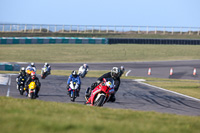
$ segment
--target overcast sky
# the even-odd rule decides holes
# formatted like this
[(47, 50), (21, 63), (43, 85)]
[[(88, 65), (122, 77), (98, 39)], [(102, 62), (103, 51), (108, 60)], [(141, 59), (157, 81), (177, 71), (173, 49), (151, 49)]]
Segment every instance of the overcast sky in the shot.
[(196, 27), (200, 27), (200, 0), (0, 0), (0, 23), (8, 23), (31, 24), (54, 24), (77, 25), (107, 25), (146, 26), (175, 26)]

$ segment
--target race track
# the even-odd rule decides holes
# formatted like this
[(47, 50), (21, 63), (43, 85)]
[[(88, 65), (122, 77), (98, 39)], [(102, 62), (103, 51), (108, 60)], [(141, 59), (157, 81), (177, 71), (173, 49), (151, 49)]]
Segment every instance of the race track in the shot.
[[(135, 82), (132, 80), (122, 79), (121, 82), (120, 88), (116, 95), (117, 99), (115, 103), (106, 103), (103, 107), (120, 108), (137, 110), (152, 111), (170, 113), (185, 115), (200, 115), (200, 99), (194, 99), (184, 96), (156, 88), (157, 87), (148, 86), (139, 82)], [(192, 76), (192, 72), (193, 68), (200, 69), (200, 60), (194, 60), (190, 61), (172, 61), (150, 62), (139, 62), (117, 63), (88, 63), (90, 70), (106, 70), (110, 71), (113, 66), (118, 66), (119, 68), (122, 64), (126, 69), (126, 71), (130, 70), (129, 76), (137, 76), (166, 78), (187, 79), (192, 79), (199, 80), (199, 75)], [(39, 100), (60, 102), (64, 102), (66, 103), (71, 102), (67, 94), (66, 85), (67, 79), (69, 75), (63, 76), (58, 76), (50, 75), (45, 79), (41, 79), (39, 75), (38, 76), (42, 85), (41, 90), (39, 94)], [(16, 84), (15, 79), (17, 75), (9, 75), (1, 74), (0, 81), (7, 81), (5, 82), (0, 82), (0, 96), (9, 96), (17, 98), (28, 98), (24, 96), (21, 96), (16, 88)], [(84, 95), (85, 89), (91, 85), (92, 83), (96, 81), (96, 78), (90, 78), (86, 77), (83, 79), (81, 79), (82, 83), (80, 95), (81, 96), (76, 99), (76, 103), (83, 104), (85, 100)], [(52, 70), (77, 70), (82, 63), (51, 63)], [(44, 63), (36, 63), (37, 69), (41, 69)], [(169, 76), (169, 69), (174, 68), (174, 72), (172, 76)], [(147, 75), (148, 68), (152, 68), (152, 75)], [(29, 64), (25, 63), (20, 63), (20, 65), (25, 67)]]
[[(167, 113), (179, 114), (184, 115), (200, 115), (200, 100), (196, 99), (189, 98), (181, 95), (158, 89), (157, 88), (148, 86), (139, 82), (135, 82), (132, 80), (122, 79), (121, 82), (120, 88), (116, 95), (117, 99), (115, 103), (106, 103), (103, 107), (116, 108), (131, 109), (135, 110), (152, 111)], [(69, 75), (63, 76), (59, 76), (49, 75), (46, 79), (42, 79), (38, 76), (42, 84), (41, 89), (38, 100), (61, 102), (67, 103), (71, 101), (67, 94), (66, 85), (67, 79)], [(21, 96), (16, 88), (16, 84), (15, 79), (17, 75), (2, 75), (0, 76), (5, 78), (3, 79), (8, 79), (6, 85), (0, 85), (0, 96), (8, 96), (18, 98), (28, 98), (24, 96)], [(82, 80), (81, 78), (82, 84), (80, 95), (81, 96), (76, 99), (75, 103), (82, 104), (85, 102), (84, 95), (85, 89), (93, 83), (97, 78), (90, 78), (86, 77)], [(52, 69), (57, 68), (64, 68), (70, 70), (72, 66), (64, 64), (62, 65), (52, 64)], [(112, 66), (119, 66), (122, 64), (117, 64), (107, 63), (105, 68), (112, 68)], [(104, 68), (99, 66), (104, 66), (102, 63), (101, 65), (97, 64), (96, 69)], [(126, 68), (130, 67), (131, 63), (124, 64)], [(77, 67), (81, 64), (76, 63), (74, 68)], [(94, 66), (90, 64), (90, 70)], [(37, 69), (41, 67), (36, 65)]]
[[(144, 62), (131, 62), (107, 63), (88, 63), (90, 70), (107, 70), (109, 71), (115, 66), (119, 67), (123, 65), (125, 67), (126, 71), (129, 71), (130, 69), (130, 74), (129, 72), (128, 76), (149, 77), (165, 78), (176, 79), (189, 79), (200, 80), (200, 60), (187, 60), (185, 61), (164, 61)], [(52, 70), (78, 70), (79, 68), (83, 63), (50, 63), (51, 67), (52, 65)], [(43, 67), (44, 63), (36, 63), (36, 65), (37, 69), (41, 69)], [(195, 67), (197, 71), (197, 75), (193, 76), (193, 71)], [(20, 63), (21, 66), (27, 67), (28, 65), (28, 63)], [(148, 75), (148, 69), (151, 68), (151, 75)], [(170, 69), (173, 68), (173, 75), (170, 75)], [(10, 63), (13, 64), (17, 64), (15, 63)]]

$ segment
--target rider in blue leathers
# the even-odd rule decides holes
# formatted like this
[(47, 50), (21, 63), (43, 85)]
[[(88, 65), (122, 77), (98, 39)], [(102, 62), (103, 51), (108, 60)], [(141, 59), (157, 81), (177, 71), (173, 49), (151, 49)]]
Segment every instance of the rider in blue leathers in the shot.
[(70, 81), (72, 81), (77, 82), (79, 86), (77, 92), (78, 92), (77, 96), (79, 96), (79, 94), (81, 87), (81, 81), (79, 75), (77, 75), (76, 71), (73, 70), (71, 74), (68, 79), (67, 84), (67, 89), (70, 95), (69, 89)]
[(31, 63), (31, 64), (27, 66), (26, 71), (29, 69), (33, 69), (35, 73), (37, 70), (34, 62)]

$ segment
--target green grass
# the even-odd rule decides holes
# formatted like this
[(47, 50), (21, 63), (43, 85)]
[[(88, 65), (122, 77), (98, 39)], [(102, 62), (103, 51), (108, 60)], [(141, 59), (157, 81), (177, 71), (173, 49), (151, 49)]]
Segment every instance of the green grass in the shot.
[(194, 80), (178, 79), (168, 79), (156, 78), (140, 77), (125, 77), (123, 78), (134, 79), (143, 79), (147, 80), (145, 82), (152, 85), (163, 88), (169, 90), (177, 92), (183, 94), (200, 99), (200, 81), (198, 80)]
[(18, 45), (0, 45), (0, 62), (51, 62), (49, 63), (57, 62), (118, 62), (141, 61), (145, 61), (168, 60), (185, 60), (200, 59), (200, 45), (145, 45), (129, 44), (107, 45), (100, 45), (80, 44), (74, 45), (76, 44), (47, 44), (25, 45), (22, 44)]
[(78, 104), (71, 104), (51, 102), (47, 102), (38, 100), (22, 99), (17, 99), (4, 97), (0, 97), (0, 115), (1, 113), (0, 122), (1, 133), (28, 133), (53, 133), (57, 132), (62, 133), (70, 132), (75, 133), (96, 133), (94, 132), (102, 133), (106, 133), (110, 132), (115, 133), (132, 133), (134, 132), (147, 133), (198, 133), (200, 129), (200, 116), (185, 116), (169, 114), (165, 114), (153, 112), (133, 111), (134, 110), (117, 109), (103, 108), (86, 106)]
[(188, 80), (180, 80), (168, 79), (170, 80), (160, 81), (154, 81), (156, 82), (147, 81), (147, 83), (153, 85), (161, 87), (166, 89), (169, 90), (177, 92), (183, 94), (194, 97), (200, 99), (200, 81)]

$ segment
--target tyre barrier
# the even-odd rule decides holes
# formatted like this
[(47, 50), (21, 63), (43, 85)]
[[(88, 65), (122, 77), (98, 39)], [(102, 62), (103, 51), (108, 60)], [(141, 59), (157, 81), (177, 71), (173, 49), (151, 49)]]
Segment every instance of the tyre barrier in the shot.
[(200, 45), (200, 40), (194, 39), (144, 39), (138, 38), (140, 39), (134, 38), (86, 38), (68, 37), (0, 37), (0, 44), (164, 44), (189, 45)]
[(59, 44), (57, 43), (62, 44), (107, 44), (107, 39), (105, 38), (84, 38), (68, 37), (0, 37), (0, 44)]
[(192, 39), (140, 39), (134, 38), (136, 39), (130, 38), (108, 38), (108, 44), (175, 44), (179, 45), (177, 44), (184, 45), (200, 45), (200, 40)]
[(12, 65), (13, 64), (1, 63), (0, 64), (0, 70), (3, 71), (20, 71), (20, 65), (16, 64)]

